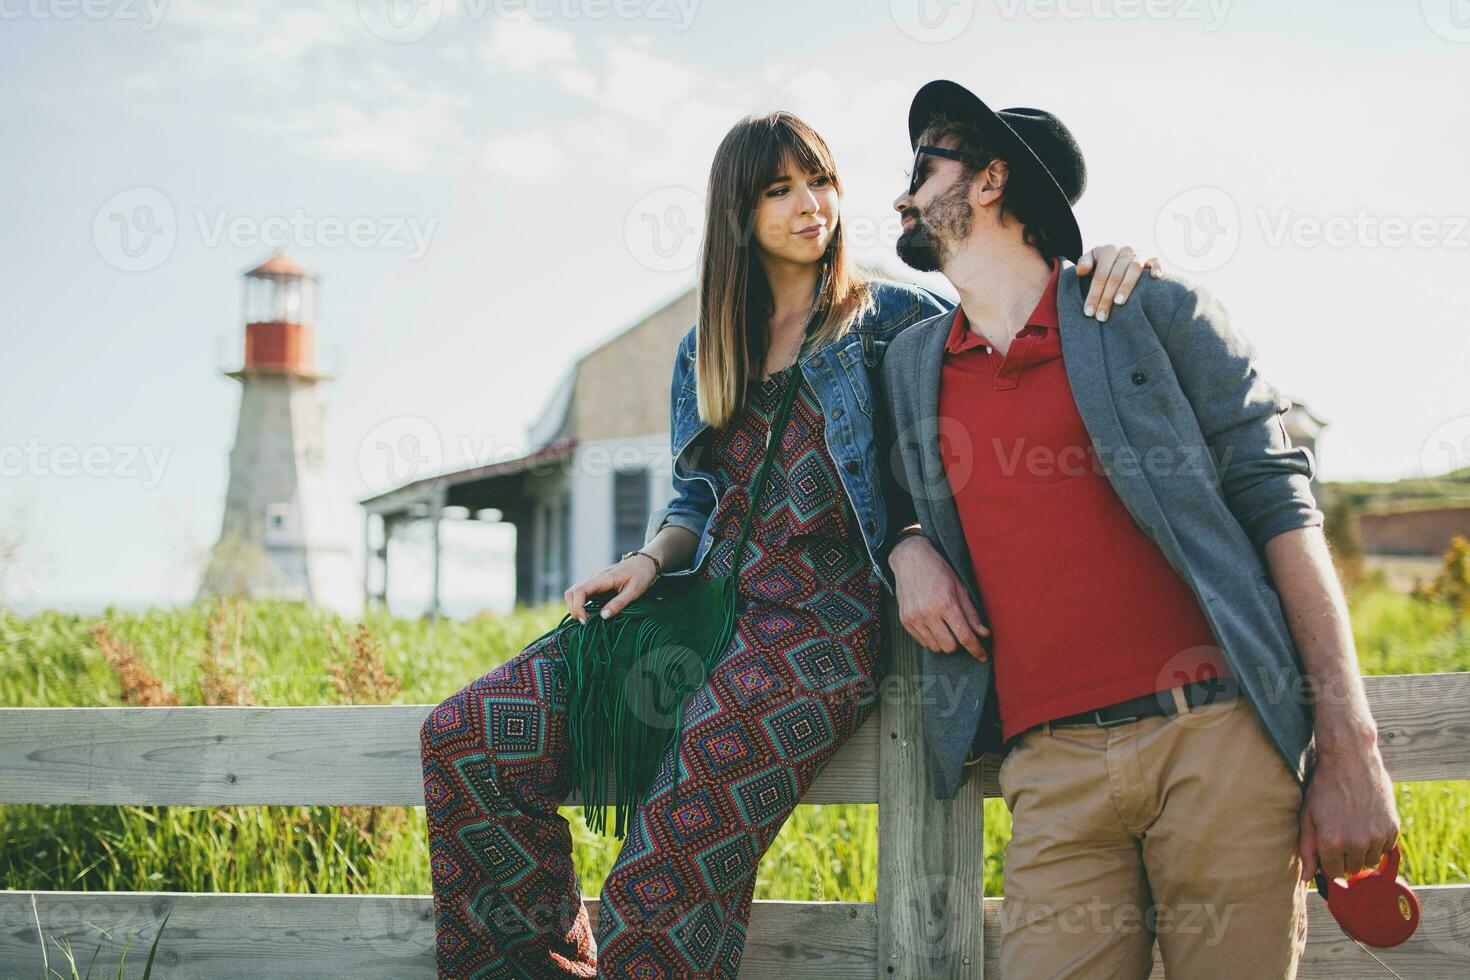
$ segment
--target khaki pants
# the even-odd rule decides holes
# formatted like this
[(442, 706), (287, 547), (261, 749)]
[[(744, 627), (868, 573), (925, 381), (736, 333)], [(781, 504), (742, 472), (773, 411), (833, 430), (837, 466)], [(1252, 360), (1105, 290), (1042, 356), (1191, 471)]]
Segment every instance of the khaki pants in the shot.
[(1306, 937), (1305, 895), (1297, 848), (1302, 790), (1243, 697), (1171, 717), (1154, 716), (1108, 728), (1085, 725), (1033, 730), (1017, 739), (999, 772), (1003, 797), (1013, 816), (1013, 831), (1005, 862), (1000, 973), (1003, 978), (1145, 978), (1152, 969), (1152, 943), (1157, 939), (1168, 976), (1183, 978), (1293, 978)]

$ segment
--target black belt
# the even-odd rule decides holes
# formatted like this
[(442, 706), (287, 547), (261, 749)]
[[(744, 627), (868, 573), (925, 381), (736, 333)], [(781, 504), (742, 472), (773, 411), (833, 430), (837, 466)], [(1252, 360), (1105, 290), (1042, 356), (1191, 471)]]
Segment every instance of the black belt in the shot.
[[(1174, 716), (1179, 712), (1170, 689), (1165, 689), (1096, 709), (1051, 719), (1048, 724), (1055, 726), (1089, 724), (1104, 728), (1111, 727), (1155, 715)], [(1238, 684), (1233, 676), (1188, 683), (1181, 687), (1185, 702), (1192, 708), (1231, 699), (1238, 695)], [(1025, 731), (1031, 731), (1043, 726), (1038, 723)]]

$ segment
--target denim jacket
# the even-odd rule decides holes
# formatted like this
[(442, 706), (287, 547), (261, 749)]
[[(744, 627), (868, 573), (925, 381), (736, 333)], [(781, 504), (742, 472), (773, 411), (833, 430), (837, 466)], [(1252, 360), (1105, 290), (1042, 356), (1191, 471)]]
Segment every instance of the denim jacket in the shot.
[[(880, 463), (877, 459), (874, 422), (877, 381), (888, 344), (906, 327), (953, 308), (952, 304), (916, 284), (877, 278), (868, 280), (874, 304), (844, 336), (800, 358), (797, 364), (819, 399), (825, 418), (825, 442), (862, 533), (869, 557), (891, 595), (895, 586), (885, 558), (890, 535), (899, 529), (888, 526)], [(675, 357), (670, 396), (674, 495), (668, 506), (652, 513), (644, 540), (650, 540), (666, 523), (683, 527), (700, 536), (699, 544), (688, 568), (669, 572), (665, 576), (693, 574), (699, 569), (714, 539), (707, 524), (715, 506), (714, 477), (701, 467), (700, 452), (691, 444), (709, 425), (698, 416), (695, 368), (696, 324), (683, 337)]]

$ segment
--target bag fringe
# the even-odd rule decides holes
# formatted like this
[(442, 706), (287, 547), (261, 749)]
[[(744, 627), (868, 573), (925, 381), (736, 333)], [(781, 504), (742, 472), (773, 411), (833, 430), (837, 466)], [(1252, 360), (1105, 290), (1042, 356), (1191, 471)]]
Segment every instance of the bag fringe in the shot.
[[(635, 601), (609, 619), (594, 613), (582, 624), (568, 615), (558, 629), (568, 626), (563, 643), (568, 716), (566, 728), (571, 749), (574, 786), (580, 791), (586, 825), (596, 833), (605, 834), (609, 806), (614, 810), (614, 836), (625, 838), (629, 816), (649, 788), (670, 745), (677, 745), (682, 735), (687, 697), (700, 686), (724, 651), (734, 630), (736, 597), (735, 578), (727, 574), (724, 584), (724, 621), (712, 649), (698, 653), (685, 645)], [(675, 752), (670, 806), (676, 805), (683, 760)], [(672, 709), (673, 726), (666, 724)]]

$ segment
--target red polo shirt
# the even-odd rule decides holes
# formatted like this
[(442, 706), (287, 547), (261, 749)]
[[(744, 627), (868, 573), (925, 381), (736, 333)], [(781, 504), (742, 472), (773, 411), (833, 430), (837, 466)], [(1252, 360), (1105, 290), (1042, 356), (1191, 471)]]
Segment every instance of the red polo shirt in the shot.
[(1153, 541), (1134, 522), (1105, 475), (1074, 402), (1062, 359), (1056, 304), (1060, 264), (1054, 261), (1050, 281), (1026, 324), (1003, 357), (968, 327), (962, 306), (957, 307), (946, 346), (939, 403), (942, 454), (992, 630), (995, 679), (1004, 737), (1009, 738), (1037, 723), (1229, 671), (1196, 598)]

